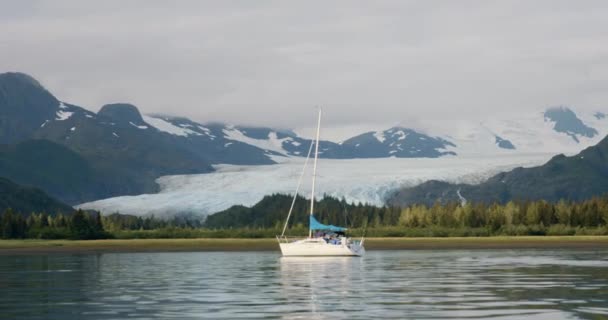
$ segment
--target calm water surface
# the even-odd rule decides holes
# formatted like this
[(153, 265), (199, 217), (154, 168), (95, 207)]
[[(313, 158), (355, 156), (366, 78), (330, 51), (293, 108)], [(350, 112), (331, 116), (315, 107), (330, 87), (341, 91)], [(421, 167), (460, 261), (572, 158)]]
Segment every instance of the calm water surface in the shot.
[(421, 319), (433, 318), (568, 319), (608, 319), (608, 251), (533, 250), (465, 251), (380, 251), (370, 252), (363, 258), (282, 258), (275, 252), (219, 253), (126, 253), (87, 255), (64, 255), (0, 256), (0, 319), (197, 319), (201, 318), (220, 319), (256, 318), (275, 319), (366, 319), (370, 318)]

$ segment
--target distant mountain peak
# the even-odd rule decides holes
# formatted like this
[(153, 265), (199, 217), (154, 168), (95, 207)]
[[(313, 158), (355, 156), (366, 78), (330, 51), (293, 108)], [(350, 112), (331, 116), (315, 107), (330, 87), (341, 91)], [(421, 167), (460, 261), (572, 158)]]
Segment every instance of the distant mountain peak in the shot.
[(50, 93), (37, 81), (27, 74), (21, 73), (10, 72), (0, 74), (0, 143), (13, 143), (26, 139), (47, 120), (54, 118), (60, 104), (58, 100)]
[(29, 75), (24, 73), (18, 72), (7, 72), (5, 73), (0, 73), (0, 82), (10, 81), (19, 82), (30, 85), (38, 87), (44, 89), (44, 88), (36, 79)]
[(455, 147), (455, 144), (442, 138), (430, 136), (412, 129), (398, 126), (382, 131), (370, 131), (346, 140), (341, 144), (344, 146), (354, 148), (361, 157), (436, 157), (447, 155), (454, 155), (455, 153), (451, 151), (446, 151), (447, 147)]
[(106, 117), (116, 122), (123, 123), (131, 123), (139, 125), (145, 123), (137, 107), (131, 104), (127, 103), (115, 103), (113, 104), (106, 104), (99, 110), (98, 115), (101, 116)]

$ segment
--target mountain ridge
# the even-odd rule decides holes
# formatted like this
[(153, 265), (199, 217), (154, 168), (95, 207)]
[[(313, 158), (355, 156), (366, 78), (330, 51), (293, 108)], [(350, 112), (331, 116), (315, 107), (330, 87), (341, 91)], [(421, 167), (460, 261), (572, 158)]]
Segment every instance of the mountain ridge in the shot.
[[(193, 121), (185, 117), (154, 114), (142, 115), (136, 106), (124, 102), (104, 105), (96, 114), (76, 105), (61, 102), (51, 94), (37, 81), (28, 75), (19, 73), (5, 73), (0, 75), (0, 129), (11, 132), (10, 125), (14, 121), (6, 111), (10, 109), (41, 108), (46, 111), (34, 118), (24, 132), (3, 135), (3, 143), (13, 143), (28, 137), (45, 138), (44, 128), (50, 124), (60, 121), (71, 123), (74, 118), (96, 119), (108, 125), (128, 125), (141, 130), (155, 130), (181, 139), (180, 144), (191, 153), (203, 158), (211, 164), (273, 164), (272, 156), (305, 156), (311, 140), (299, 136), (292, 130), (247, 125), (234, 126), (222, 123), (204, 123)], [(321, 141), (319, 157), (341, 159), (391, 157), (436, 157), (457, 155), (467, 151), (467, 143), (486, 143), (489, 151), (536, 150), (538, 142), (529, 142), (531, 134), (515, 139), (512, 135), (523, 129), (509, 124), (479, 123), (456, 135), (450, 132), (436, 132), (432, 134), (402, 126), (396, 126), (383, 130), (355, 135), (341, 142)], [(575, 142), (573, 150), (580, 142), (608, 132), (599, 132), (582, 120), (570, 108), (561, 106), (546, 109), (529, 127), (539, 126), (541, 120), (557, 136), (569, 137)], [(18, 99), (20, 93), (33, 97), (43, 97), (38, 100)], [(605, 120), (599, 111), (591, 118), (598, 122)], [(213, 151), (203, 155), (199, 150), (209, 148)], [(17, 106), (10, 102), (16, 100), (26, 101)], [(18, 91), (8, 95), (11, 88)], [(111, 132), (114, 137), (119, 133)]]
[[(155, 180), (161, 176), (208, 173), (214, 170), (213, 165), (221, 164), (244, 165), (269, 165), (290, 157), (303, 157), (307, 155), (311, 140), (298, 135), (293, 130), (251, 126), (237, 126), (220, 123), (203, 123), (176, 116), (141, 114), (137, 106), (124, 102), (106, 104), (96, 113), (56, 98), (35, 79), (23, 73), (1, 73), (0, 78), (0, 143), (11, 146), (43, 140), (65, 147), (69, 152), (56, 146), (48, 147), (56, 157), (69, 159), (72, 151), (84, 160), (88, 169), (80, 172), (83, 178), (77, 192), (72, 191), (75, 184), (50, 171), (42, 174), (43, 166), (28, 168), (19, 165), (9, 151), (0, 154), (0, 162), (9, 163), (0, 174), (13, 178), (16, 182), (38, 187), (66, 202), (73, 204), (117, 196), (157, 192), (159, 188)], [(547, 145), (549, 150), (577, 150), (606, 132), (603, 128), (608, 121), (600, 111), (582, 121), (571, 109), (561, 108), (563, 116), (539, 115), (526, 123), (510, 122), (484, 123), (465, 126), (463, 130), (435, 133), (398, 126), (383, 130), (356, 135), (339, 143), (325, 140), (320, 141), (319, 156), (326, 159), (395, 158), (435, 158), (479, 152), (494, 153), (535, 152)], [(540, 135), (528, 129), (541, 127)], [(589, 128), (596, 130), (598, 134), (590, 134)], [(55, 184), (45, 177), (55, 177)], [(27, 155), (21, 154), (21, 160), (27, 159)], [(34, 157), (36, 151), (28, 149)]]

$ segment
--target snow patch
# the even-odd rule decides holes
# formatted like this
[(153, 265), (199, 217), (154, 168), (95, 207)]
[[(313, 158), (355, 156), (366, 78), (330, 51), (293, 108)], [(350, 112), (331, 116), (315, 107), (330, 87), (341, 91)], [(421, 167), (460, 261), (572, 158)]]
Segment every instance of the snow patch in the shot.
[(198, 132), (194, 131), (190, 129), (180, 127), (173, 124), (163, 119), (159, 118), (152, 117), (144, 115), (142, 117), (146, 123), (159, 130), (160, 131), (168, 133), (173, 135), (182, 136), (186, 137), (190, 135), (203, 135)]
[(381, 143), (383, 143), (384, 142), (386, 138), (385, 139), (384, 132), (382, 131), (377, 131), (373, 134), (376, 139)]
[(59, 109), (61, 109), (56, 112), (56, 116), (55, 120), (61, 121), (69, 119), (73, 114), (74, 112), (66, 111), (64, 110), (70, 108), (62, 102), (60, 102), (59, 105)]
[(62, 110), (58, 110), (56, 114), (56, 118), (55, 120), (59, 121), (63, 121), (69, 119), (73, 114), (73, 112), (64, 111)]
[(144, 125), (138, 125), (132, 122), (129, 122), (131, 125), (139, 129), (148, 129), (148, 126)]
[(214, 135), (213, 135), (210, 129), (199, 125), (198, 128), (199, 129), (205, 133), (211, 140), (213, 140), (217, 137)]
[(283, 142), (292, 139), (288, 137), (281, 139), (278, 138), (276, 132), (270, 132), (267, 139), (255, 139), (247, 136), (239, 130), (233, 127), (227, 127), (227, 129), (222, 129), (226, 139), (240, 142), (254, 146), (264, 150), (278, 153), (282, 155), (287, 155), (287, 151), (282, 147)]
[(399, 136), (398, 140), (402, 140), (406, 139), (406, 137), (410, 134), (407, 134), (403, 131), (401, 130), (397, 132), (393, 135), (399, 135)]

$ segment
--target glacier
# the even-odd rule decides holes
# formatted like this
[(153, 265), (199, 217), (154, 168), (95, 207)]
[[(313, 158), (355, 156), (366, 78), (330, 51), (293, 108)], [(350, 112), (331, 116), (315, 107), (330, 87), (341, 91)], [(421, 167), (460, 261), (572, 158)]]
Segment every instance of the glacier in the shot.
[[(169, 217), (180, 214), (196, 215), (202, 217), (228, 208), (234, 205), (252, 206), (266, 195), (277, 193), (294, 193), (305, 158), (275, 156), (278, 164), (249, 166), (231, 165), (215, 165), (216, 172), (204, 174), (163, 176), (156, 180), (160, 187), (160, 193), (116, 197), (77, 205), (78, 208), (98, 210), (105, 214), (116, 212), (141, 216), (152, 215), (159, 217)], [(383, 205), (386, 197), (391, 191), (403, 186), (412, 186), (431, 179), (441, 180), (450, 182), (479, 183), (499, 172), (520, 166), (527, 167), (539, 165), (549, 160), (555, 153), (510, 153), (506, 152), (489, 155), (453, 156), (437, 158), (393, 158), (341, 160), (327, 159), (319, 160), (316, 197), (327, 195), (344, 198), (348, 201)], [(310, 189), (310, 179), (306, 179), (299, 192), (304, 196), (309, 197)], [(305, 177), (311, 175), (309, 167)]]

